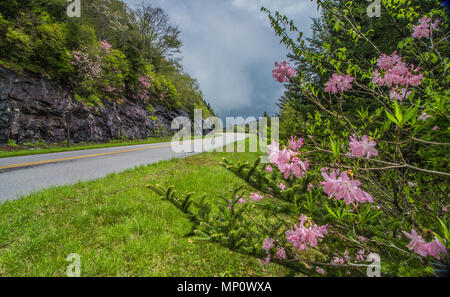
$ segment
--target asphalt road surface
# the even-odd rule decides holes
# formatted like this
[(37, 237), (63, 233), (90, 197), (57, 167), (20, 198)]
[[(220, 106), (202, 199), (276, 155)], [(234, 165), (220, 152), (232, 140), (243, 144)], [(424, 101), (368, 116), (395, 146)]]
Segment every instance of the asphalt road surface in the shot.
[(0, 201), (13, 200), (18, 199), (23, 195), (31, 193), (52, 186), (74, 184), (78, 182), (100, 178), (114, 172), (120, 172), (140, 165), (144, 165), (174, 158), (183, 158), (201, 152), (202, 146), (204, 151), (213, 150), (246, 138), (245, 134), (240, 133), (234, 134), (230, 133), (212, 138), (205, 138), (203, 144), (201, 139), (174, 144), (169, 143), (171, 142), (105, 148), (35, 155), (6, 158), (0, 158)]

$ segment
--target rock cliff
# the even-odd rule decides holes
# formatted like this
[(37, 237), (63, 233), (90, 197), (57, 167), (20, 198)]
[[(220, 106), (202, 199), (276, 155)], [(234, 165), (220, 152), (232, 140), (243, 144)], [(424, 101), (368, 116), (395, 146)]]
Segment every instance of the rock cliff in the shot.
[(56, 82), (35, 74), (25, 72), (20, 74), (14, 71), (0, 67), (0, 144), (6, 143), (10, 138), (18, 143), (40, 141), (60, 143), (66, 139), (66, 112), (71, 111), (70, 121), (71, 141), (78, 142), (82, 141), (97, 142), (104, 142), (123, 137), (140, 139), (172, 132), (170, 126), (173, 119), (179, 116), (188, 116), (188, 112), (182, 109), (170, 110), (163, 106), (155, 104), (151, 105), (127, 100), (122, 103), (104, 100), (103, 106), (89, 107), (74, 99), (72, 90), (68, 87)]

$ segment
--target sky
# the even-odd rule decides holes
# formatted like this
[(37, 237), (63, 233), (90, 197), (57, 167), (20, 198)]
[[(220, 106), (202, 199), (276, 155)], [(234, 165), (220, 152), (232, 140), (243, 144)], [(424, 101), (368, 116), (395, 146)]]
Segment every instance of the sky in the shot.
[(277, 102), (284, 90), (283, 85), (276, 82), (272, 77), (272, 71), (275, 61), (282, 61), (286, 60), (287, 51), (284, 45), (280, 45), (280, 39), (275, 35), (267, 17), (260, 9), (262, 5), (273, 12), (277, 10), (293, 20), (300, 31), (309, 37), (312, 17), (318, 17), (318, 12), (315, 3), (310, 0), (123, 0), (132, 8), (143, 2), (162, 8), (169, 16), (172, 24), (177, 25), (181, 31), (180, 38), (183, 42), (181, 63), (185, 71), (198, 80), (206, 101), (210, 103), (216, 114), (223, 118), (229, 116), (246, 118), (250, 116), (257, 118), (267, 111), (271, 116), (278, 112)]

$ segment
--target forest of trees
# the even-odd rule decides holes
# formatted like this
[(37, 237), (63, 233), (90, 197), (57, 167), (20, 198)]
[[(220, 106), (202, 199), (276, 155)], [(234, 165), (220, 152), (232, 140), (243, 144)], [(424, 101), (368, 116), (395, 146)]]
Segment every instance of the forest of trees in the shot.
[(25, 70), (41, 74), (68, 85), (73, 88), (76, 99), (89, 105), (101, 104), (102, 100), (115, 100), (119, 102), (130, 100), (152, 101), (164, 105), (169, 108), (183, 108), (192, 113), (195, 108), (202, 109), (205, 116), (214, 114), (209, 104), (205, 102), (197, 80), (184, 72), (180, 62), (180, 50), (182, 43), (179, 37), (180, 29), (171, 23), (168, 15), (161, 9), (150, 4), (143, 4), (133, 10), (120, 0), (86, 0), (81, 2), (81, 17), (68, 17), (66, 11), (69, 3), (65, 0), (1, 0), (0, 5), (0, 66), (20, 71)]

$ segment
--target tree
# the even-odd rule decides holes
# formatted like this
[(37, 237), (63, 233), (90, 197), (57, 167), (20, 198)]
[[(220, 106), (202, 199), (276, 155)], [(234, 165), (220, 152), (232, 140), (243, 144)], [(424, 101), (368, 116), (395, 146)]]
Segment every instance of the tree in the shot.
[(135, 12), (135, 23), (138, 29), (141, 34), (141, 38), (144, 46), (144, 52), (151, 61), (155, 61), (159, 57), (171, 58), (175, 53), (179, 53), (182, 43), (179, 39), (180, 32), (177, 26), (170, 25), (169, 20), (169, 16), (160, 8), (142, 3), (140, 7)]

